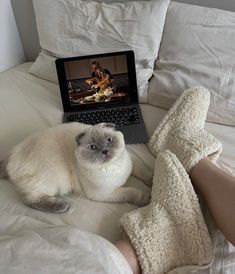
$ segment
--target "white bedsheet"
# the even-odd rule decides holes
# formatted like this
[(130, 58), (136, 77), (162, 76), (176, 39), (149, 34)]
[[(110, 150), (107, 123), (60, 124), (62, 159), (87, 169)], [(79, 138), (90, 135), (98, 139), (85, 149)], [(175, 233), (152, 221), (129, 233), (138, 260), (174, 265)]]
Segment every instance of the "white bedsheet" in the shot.
[(94, 234), (82, 231), (72, 226), (65, 225), (61, 226), (52, 226), (33, 218), (27, 216), (17, 215), (0, 211), (0, 274), (55, 274), (59, 273), (68, 274), (121, 274), (125, 273), (130, 274), (132, 273), (123, 257), (120, 253), (110, 242)]
[[(16, 273), (16, 269), (21, 269), (19, 273), (60, 273), (54, 269), (62, 269), (64, 273), (105, 273), (104, 265), (107, 273), (129, 273), (130, 269), (122, 256), (115, 247), (104, 239), (112, 242), (120, 238), (119, 219), (124, 212), (132, 210), (135, 206), (128, 204), (101, 203), (90, 201), (83, 197), (71, 196), (71, 206), (68, 212), (61, 214), (52, 214), (38, 211), (23, 205), (18, 194), (7, 180), (0, 180), (0, 273)], [(33, 132), (61, 123), (63, 113), (59, 90), (56, 84), (40, 79), (28, 73), (30, 63), (25, 63), (0, 74), (0, 159), (4, 158), (12, 147)], [(226, 166), (235, 174), (235, 145), (234, 140), (235, 128), (211, 123), (206, 123), (207, 129), (223, 142), (224, 149), (219, 162)], [(220, 244), (216, 255), (218, 259), (212, 264), (211, 269), (201, 273), (235, 273), (235, 251), (227, 242)], [(165, 114), (165, 110), (148, 105), (142, 105), (141, 107), (149, 135)], [(152, 167), (154, 160), (143, 145), (135, 147), (135, 153), (144, 158), (148, 168)], [(129, 179), (128, 185), (135, 185), (141, 188), (147, 187), (137, 179), (133, 177)], [(49, 272), (36, 270), (38, 266), (47, 268), (51, 267)], [(93, 234), (100, 234), (100, 238)]]

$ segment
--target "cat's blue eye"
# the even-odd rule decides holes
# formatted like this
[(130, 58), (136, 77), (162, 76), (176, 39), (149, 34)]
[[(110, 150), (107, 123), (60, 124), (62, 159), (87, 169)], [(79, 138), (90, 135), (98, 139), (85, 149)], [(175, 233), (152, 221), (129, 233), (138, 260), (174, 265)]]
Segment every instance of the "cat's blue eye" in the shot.
[(110, 138), (107, 138), (107, 141), (110, 145), (112, 143), (114, 139), (112, 137), (108, 137)]
[(90, 146), (89, 144), (88, 149), (95, 150), (97, 149), (97, 146), (93, 144), (91, 145)]

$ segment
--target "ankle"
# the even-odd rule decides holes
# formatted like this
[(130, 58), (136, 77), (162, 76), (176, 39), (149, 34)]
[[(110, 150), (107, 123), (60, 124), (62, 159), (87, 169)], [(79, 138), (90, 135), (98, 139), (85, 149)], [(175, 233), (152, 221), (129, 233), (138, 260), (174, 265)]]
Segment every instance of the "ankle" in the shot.
[(197, 172), (198, 169), (200, 169), (205, 166), (212, 163), (211, 159), (208, 157), (206, 157), (202, 159), (193, 167), (192, 168), (189, 172), (189, 176), (193, 175), (196, 171)]
[(206, 157), (202, 159), (189, 171), (189, 176), (194, 186), (198, 186), (199, 183), (201, 183), (201, 181), (206, 181), (204, 180), (199, 179), (205, 175), (203, 174), (208, 174), (208, 172), (212, 167), (213, 169), (214, 164), (213, 163), (209, 157)]

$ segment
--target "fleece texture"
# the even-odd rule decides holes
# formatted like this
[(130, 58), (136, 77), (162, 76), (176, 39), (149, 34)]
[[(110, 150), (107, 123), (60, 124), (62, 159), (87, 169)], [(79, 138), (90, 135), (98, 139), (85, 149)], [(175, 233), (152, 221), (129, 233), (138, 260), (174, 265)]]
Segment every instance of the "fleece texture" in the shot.
[(169, 151), (164, 151), (158, 155), (155, 165), (155, 171), (153, 180), (152, 197), (151, 203), (147, 206), (125, 214), (121, 220), (121, 225), (125, 231), (136, 250), (143, 274), (163, 274), (179, 266), (194, 265), (204, 265), (209, 263), (212, 259), (213, 250), (210, 238), (200, 207), (198, 200), (188, 175), (180, 162), (174, 154)]
[(177, 100), (159, 125), (155, 130), (148, 144), (149, 148), (156, 157), (159, 153), (159, 152), (167, 149), (174, 153), (180, 161), (188, 173), (199, 161), (207, 156), (213, 161), (217, 160), (222, 150), (222, 146), (220, 142), (214, 138), (211, 134), (204, 130), (205, 121), (210, 101), (210, 92), (206, 89), (202, 87), (196, 87), (185, 90)]

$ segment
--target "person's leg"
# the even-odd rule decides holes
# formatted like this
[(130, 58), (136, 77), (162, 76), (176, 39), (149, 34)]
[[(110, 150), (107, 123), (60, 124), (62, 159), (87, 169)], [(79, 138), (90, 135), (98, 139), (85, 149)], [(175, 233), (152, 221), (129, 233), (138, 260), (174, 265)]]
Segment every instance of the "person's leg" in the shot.
[[(148, 145), (152, 153), (158, 158), (159, 153), (167, 149), (174, 153), (185, 169), (191, 175), (191, 179), (196, 177), (195, 185), (206, 181), (198, 178), (204, 178), (204, 176), (197, 178), (198, 174), (196, 169), (192, 170), (201, 160), (208, 156), (211, 160), (216, 161), (222, 149), (221, 143), (204, 130), (205, 120), (210, 99), (210, 92), (200, 87), (196, 87), (185, 91), (174, 104), (166, 116), (156, 129), (153, 134)], [(134, 249), (128, 241), (125, 240), (116, 245), (126, 258), (135, 273), (140, 273), (139, 269), (138, 259)], [(197, 186), (203, 195), (213, 213), (217, 214), (216, 207), (218, 207), (218, 203), (216, 203), (216, 196), (212, 199), (209, 195), (218, 195), (218, 191), (211, 191), (211, 183), (209, 189)], [(228, 218), (223, 218), (221, 224), (217, 221), (219, 227), (225, 234), (231, 242), (232, 240), (231, 233), (225, 233), (233, 230), (226, 230), (227, 225), (226, 220)], [(151, 234), (152, 228), (148, 227), (149, 239), (156, 237), (156, 233)], [(202, 232), (207, 233), (201, 222), (202, 227), (197, 231), (198, 235)], [(184, 222), (179, 223), (186, 228), (190, 228), (191, 232), (196, 233), (190, 226), (185, 226)], [(161, 245), (151, 253), (154, 257), (161, 247)], [(141, 235), (136, 233), (134, 241), (131, 237), (131, 242), (136, 244), (135, 240)], [(177, 246), (180, 246), (186, 240), (184, 236)], [(184, 212), (184, 208), (178, 211), (184, 216), (188, 212)], [(155, 222), (160, 223), (156, 219), (156, 212), (153, 213)], [(206, 236), (201, 243), (201, 247), (205, 244)], [(133, 221), (136, 222), (135, 213), (133, 213)], [(222, 182), (227, 179), (221, 175)], [(171, 239), (170, 244), (176, 237), (174, 232), (174, 237)], [(189, 248), (188, 255), (194, 250)], [(139, 229), (148, 229), (142, 225)], [(193, 244), (192, 238), (187, 244)], [(140, 241), (145, 247), (146, 241)], [(204, 252), (205, 258), (210, 252)], [(223, 210), (230, 204), (227, 202)], [(182, 197), (181, 202), (186, 202), (184, 198)], [(215, 221), (220, 216), (216, 214)], [(226, 198), (226, 190), (223, 197)], [(169, 255), (165, 254), (169, 261)], [(129, 230), (128, 225), (125, 230)], [(195, 230), (199, 229), (196, 225)], [(167, 225), (164, 230), (167, 231)], [(139, 244), (139, 250), (142, 246)], [(142, 220), (145, 221), (144, 215)], [(141, 216), (141, 208), (139, 212)], [(228, 214), (225, 216), (233, 216)], [(201, 240), (201, 236), (197, 239)], [(196, 263), (200, 260), (203, 265), (201, 258)], [(176, 183), (175, 188), (178, 188)], [(201, 214), (197, 212), (198, 216)], [(185, 236), (185, 232), (182, 234)], [(214, 207), (211, 209), (210, 206)], [(146, 218), (150, 221), (151, 219)], [(162, 244), (164, 245), (164, 240)]]
[[(210, 159), (206, 157), (200, 161), (198, 163), (190, 172), (189, 175), (192, 181), (193, 185), (197, 187), (200, 192), (203, 196), (212, 215), (217, 225), (221, 231), (230, 242), (235, 246), (235, 219), (234, 215), (235, 209), (235, 177), (229, 174), (222, 170), (212, 163)], [(136, 252), (130, 241), (126, 239), (124, 239), (115, 243), (116, 246), (125, 257), (132, 270), (134, 274), (141, 274), (141, 269)]]
[(140, 266), (144, 274), (151, 273), (165, 273), (177, 267), (189, 265), (205, 265), (211, 262), (213, 254), (211, 240), (199, 205), (198, 200), (188, 175), (176, 156), (169, 151), (165, 151), (156, 158), (151, 199), (151, 203), (145, 207), (140, 208), (128, 213), (124, 214), (120, 221), (122, 227), (131, 243), (125, 240), (116, 243), (116, 245), (124, 256), (132, 269), (134, 273), (140, 273)]
[(199, 191), (202, 195), (211, 213), (214, 220), (218, 227), (227, 239), (229, 241), (235, 246), (235, 177), (227, 173), (212, 163), (210, 159), (206, 157), (200, 161), (198, 163), (190, 172), (189, 175), (194, 186), (196, 186)]

